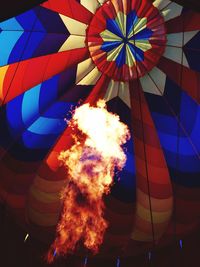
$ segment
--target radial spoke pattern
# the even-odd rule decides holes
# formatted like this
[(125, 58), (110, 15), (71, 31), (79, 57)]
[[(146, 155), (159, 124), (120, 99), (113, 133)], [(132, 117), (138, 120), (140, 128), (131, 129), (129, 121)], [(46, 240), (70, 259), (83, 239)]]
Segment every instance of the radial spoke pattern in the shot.
[[(88, 46), (93, 60), (99, 69), (101, 71), (113, 79), (126, 81), (145, 75), (145, 73), (151, 70), (157, 62), (164, 51), (165, 41), (165, 32), (164, 21), (155, 8), (146, 1), (143, 1), (149, 6), (149, 11), (147, 15), (140, 16), (136, 10), (134, 5), (130, 6), (130, 1), (128, 1), (129, 5), (125, 8), (125, 4), (115, 1), (107, 1), (96, 13), (89, 26), (88, 33)], [(104, 21), (101, 27), (98, 26), (97, 18)], [(151, 60), (146, 56), (147, 52)], [(153, 18), (154, 23), (151, 22)]]

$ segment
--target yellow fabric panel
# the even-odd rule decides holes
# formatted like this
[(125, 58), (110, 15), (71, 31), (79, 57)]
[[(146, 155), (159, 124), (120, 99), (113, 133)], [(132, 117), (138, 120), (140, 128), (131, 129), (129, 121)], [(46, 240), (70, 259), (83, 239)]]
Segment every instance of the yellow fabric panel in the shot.
[(105, 42), (110, 41), (114, 41), (112, 42), (117, 41), (122, 41), (122, 38), (113, 33), (106, 29), (105, 31), (104, 29), (104, 31), (100, 33), (100, 35), (104, 41)]
[[(159, 223), (169, 222), (167, 221), (170, 219), (172, 211), (170, 209), (169, 211), (163, 212), (158, 212), (152, 211), (152, 215), (153, 221), (154, 224)], [(137, 203), (137, 208), (136, 208), (138, 216), (139, 216), (143, 219), (151, 223), (151, 218), (150, 209), (147, 209), (143, 207), (140, 203)]]
[(28, 207), (29, 207), (35, 211), (41, 213), (59, 213), (61, 209), (62, 205), (62, 203), (61, 202), (57, 202), (45, 203), (37, 200), (34, 196), (30, 194), (28, 200)]
[(59, 202), (60, 200), (60, 192), (54, 193), (48, 193), (40, 191), (35, 185), (33, 185), (30, 190), (30, 194), (31, 194), (39, 201), (46, 203)]
[(37, 212), (29, 207), (28, 212), (29, 217), (32, 222), (38, 225), (43, 226), (55, 226), (57, 223), (59, 218), (59, 214), (57, 213), (41, 213)]
[(148, 51), (147, 50), (151, 49), (152, 46), (151, 45), (148, 40), (130, 40), (129, 42), (131, 43), (142, 50), (144, 52)]
[(134, 56), (130, 49), (129, 45), (126, 45), (126, 63), (129, 67), (133, 67), (131, 66), (136, 65), (135, 57)]
[(41, 191), (49, 193), (56, 193), (60, 192), (65, 185), (66, 185), (66, 181), (62, 180), (58, 181), (51, 181), (44, 179), (39, 176), (35, 176), (37, 177), (34, 179), (33, 185), (35, 186)]
[(130, 33), (128, 37), (130, 38), (131, 37), (136, 34), (140, 31), (146, 28), (147, 22), (147, 18), (143, 17), (144, 18), (139, 18), (137, 22), (136, 22), (134, 26), (134, 30)]
[(107, 60), (110, 61), (115, 61), (121, 50), (124, 44), (122, 42), (122, 44), (118, 46), (118, 47), (113, 49), (107, 53)]
[(116, 19), (115, 19), (119, 26), (121, 31), (125, 37), (126, 35), (126, 22), (127, 16), (123, 13), (120, 11), (117, 13), (117, 15)]
[(9, 65), (5, 65), (7, 66), (0, 67), (0, 103), (3, 101), (4, 97), (3, 93), (4, 79), (6, 74), (9, 67)]
[[(158, 212), (164, 212), (172, 210), (173, 202), (173, 198), (171, 197), (167, 199), (159, 199), (151, 197), (150, 196), (151, 206), (153, 211)], [(149, 209), (149, 196), (143, 192), (139, 189), (137, 189), (137, 200), (140, 204), (142, 206), (147, 209)]]

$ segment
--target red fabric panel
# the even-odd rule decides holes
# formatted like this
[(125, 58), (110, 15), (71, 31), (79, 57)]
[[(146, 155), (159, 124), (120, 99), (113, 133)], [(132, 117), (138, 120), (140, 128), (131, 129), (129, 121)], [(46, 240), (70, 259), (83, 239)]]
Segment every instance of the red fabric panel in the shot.
[(200, 28), (200, 14), (196, 12), (190, 11), (184, 13), (180, 16), (166, 22), (166, 25), (167, 33), (175, 33), (188, 31), (192, 31), (199, 30)]
[(6, 103), (27, 90), (57, 74), (87, 58), (88, 56), (88, 52), (86, 48), (82, 48), (80, 49), (75, 49), (70, 51), (62, 52), (35, 58), (23, 61), (16, 63), (10, 65), (4, 79), (3, 90), (3, 95), (4, 103)]
[(199, 91), (200, 85), (200, 73), (192, 70), (173, 61), (164, 57), (162, 57), (159, 62), (158, 67), (159, 68), (173, 81), (178, 85), (181, 86), (184, 91), (196, 101), (200, 104), (200, 89)]
[(50, 0), (40, 5), (51, 10), (59, 13), (74, 19), (84, 23), (88, 25), (93, 16), (93, 14), (83, 6), (80, 4), (75, 0)]

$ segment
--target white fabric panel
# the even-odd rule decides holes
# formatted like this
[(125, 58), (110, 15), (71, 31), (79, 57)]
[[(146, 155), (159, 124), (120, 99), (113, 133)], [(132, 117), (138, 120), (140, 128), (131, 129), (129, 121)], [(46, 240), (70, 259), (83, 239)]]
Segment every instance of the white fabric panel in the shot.
[(68, 17), (63, 15), (59, 14), (63, 22), (70, 33), (70, 34), (75, 35), (79, 35), (86, 36), (86, 30), (88, 25), (87, 25), (83, 23)]
[(163, 55), (163, 56), (180, 64), (182, 64), (187, 67), (189, 67), (189, 65), (184, 53), (182, 49), (183, 48), (173, 47), (168, 47), (170, 46), (166, 47), (165, 52)]
[(161, 10), (171, 3), (171, 1), (169, 0), (155, 0), (153, 3), (153, 4), (157, 9)]
[(167, 37), (167, 45), (174, 46), (182, 47), (190, 41), (199, 31), (198, 30), (196, 31), (184, 32), (184, 36), (183, 37), (183, 32), (177, 33), (168, 34)]
[(95, 68), (86, 75), (78, 84), (79, 85), (95, 85), (97, 81), (98, 81), (102, 74), (101, 73), (97, 68), (96, 66)]
[(179, 16), (180, 16), (180, 15), (182, 11), (183, 7), (173, 2), (173, 3), (170, 4), (165, 8), (161, 11), (161, 13), (163, 16), (165, 21), (167, 21)]
[(130, 108), (131, 108), (130, 98), (129, 83), (125, 82), (127, 83), (123, 82), (120, 82), (119, 89), (119, 96), (126, 105)]
[(95, 13), (97, 9), (100, 5), (100, 3), (96, 0), (82, 0), (80, 1), (81, 5), (82, 5), (91, 12), (94, 13)]
[(74, 49), (83, 48), (85, 47), (85, 38), (84, 36), (80, 36), (70, 35), (63, 45), (61, 47), (59, 51), (59, 52), (66, 51)]
[(85, 76), (95, 68), (95, 66), (91, 58), (88, 59), (78, 64), (77, 68), (76, 79), (76, 84), (82, 80)]
[(184, 32), (184, 45), (188, 43), (199, 31), (199, 30), (196, 31)]
[(131, 107), (130, 100), (130, 94), (129, 87), (129, 83), (125, 82), (120, 82), (112, 80), (111, 80), (108, 86), (108, 88), (104, 97), (104, 98), (106, 101), (107, 102), (112, 99), (118, 96), (129, 108)]
[(166, 74), (159, 69), (159, 68), (156, 67), (154, 68), (148, 73), (151, 78), (157, 87), (157, 88), (158, 93), (156, 94), (163, 95), (164, 93), (166, 81)]
[(111, 80), (109, 84), (105, 95), (104, 98), (106, 101), (107, 102), (112, 99), (116, 97), (118, 94), (119, 84), (120, 83), (113, 80)]
[(148, 74), (140, 78), (140, 82), (144, 92), (145, 92), (157, 95), (163, 95), (165, 86), (166, 79), (166, 75), (160, 70), (156, 67)]

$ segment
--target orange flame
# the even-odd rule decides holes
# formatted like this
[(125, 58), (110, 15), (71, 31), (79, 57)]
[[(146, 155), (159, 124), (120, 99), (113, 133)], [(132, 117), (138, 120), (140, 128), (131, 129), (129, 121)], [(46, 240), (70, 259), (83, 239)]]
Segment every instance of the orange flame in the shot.
[(127, 126), (120, 121), (119, 116), (108, 112), (104, 100), (99, 100), (96, 107), (92, 107), (87, 103), (76, 109), (72, 119), (70, 123), (70, 127), (76, 127), (80, 132), (74, 136), (75, 144), (69, 149), (60, 153), (59, 159), (67, 169), (67, 184), (65, 188), (61, 193), (61, 198), (63, 202), (63, 209), (60, 221), (57, 227), (57, 236), (48, 253), (47, 258), (48, 262), (52, 262), (55, 255), (63, 255), (74, 251), (80, 241), (90, 250), (94, 253), (97, 253), (99, 248), (103, 241), (104, 234), (108, 224), (104, 217), (104, 203), (102, 198), (104, 194), (108, 194), (112, 185), (115, 168), (119, 170), (123, 168), (126, 161), (126, 156), (121, 146), (131, 137)]

